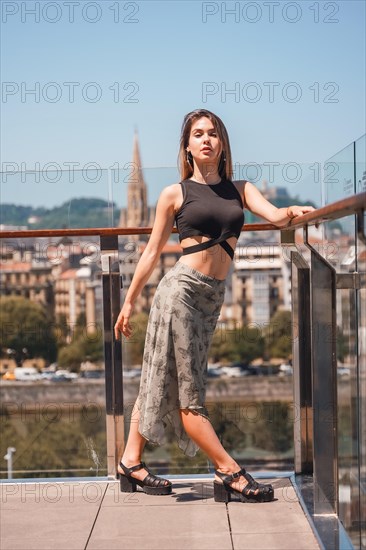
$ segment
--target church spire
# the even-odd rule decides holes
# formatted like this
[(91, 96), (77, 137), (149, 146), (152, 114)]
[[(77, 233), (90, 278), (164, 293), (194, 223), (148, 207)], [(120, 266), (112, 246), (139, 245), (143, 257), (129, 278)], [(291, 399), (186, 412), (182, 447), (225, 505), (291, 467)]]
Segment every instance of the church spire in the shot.
[[(135, 126), (132, 161), (129, 166), (130, 173), (128, 178), (127, 201), (127, 227), (140, 227), (149, 225), (148, 224), (147, 188), (143, 177), (141, 160), (139, 146), (137, 129)], [(123, 225), (121, 215), (120, 226)]]

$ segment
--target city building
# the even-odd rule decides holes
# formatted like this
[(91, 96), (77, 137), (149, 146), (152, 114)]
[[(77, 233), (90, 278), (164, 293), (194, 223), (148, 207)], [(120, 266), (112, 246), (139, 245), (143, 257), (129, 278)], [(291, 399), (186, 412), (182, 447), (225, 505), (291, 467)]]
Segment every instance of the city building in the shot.
[(77, 269), (68, 269), (59, 275), (55, 282), (55, 319), (65, 319), (65, 320), (70, 329), (71, 334), (82, 317), (85, 321), (87, 333), (92, 333), (97, 330), (96, 321), (96, 302), (95, 289), (100, 283), (93, 279), (92, 269), (88, 266), (84, 266)]
[(35, 255), (31, 249), (24, 250), (11, 246), (7, 246), (2, 249), (0, 261), (0, 295), (5, 296), (21, 296), (43, 305), (48, 312), (52, 314), (54, 306), (54, 291), (53, 284), (52, 265), (48, 262), (43, 260)]

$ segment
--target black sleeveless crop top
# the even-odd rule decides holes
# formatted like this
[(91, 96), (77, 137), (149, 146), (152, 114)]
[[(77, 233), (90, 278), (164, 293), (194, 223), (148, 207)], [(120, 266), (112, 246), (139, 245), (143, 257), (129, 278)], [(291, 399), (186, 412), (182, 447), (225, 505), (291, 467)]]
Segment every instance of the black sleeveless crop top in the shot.
[(244, 221), (244, 206), (240, 195), (232, 181), (225, 179), (216, 184), (201, 184), (190, 179), (186, 179), (180, 182), (183, 194), (183, 202), (175, 217), (176, 224), (179, 234), (179, 240), (196, 235), (211, 237), (208, 241), (184, 248), (183, 255), (192, 253), (212, 247), (216, 244), (220, 244), (233, 260), (234, 250), (225, 240), (232, 236), (239, 237)]

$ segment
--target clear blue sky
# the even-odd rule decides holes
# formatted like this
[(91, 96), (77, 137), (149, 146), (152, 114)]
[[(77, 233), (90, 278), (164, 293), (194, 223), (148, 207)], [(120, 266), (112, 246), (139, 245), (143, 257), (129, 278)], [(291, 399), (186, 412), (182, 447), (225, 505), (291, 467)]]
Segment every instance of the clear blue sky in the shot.
[[(284, 2), (116, 1), (78, 2), (74, 9), (74, 22), (66, 2), (15, 2), (2, 0), (1, 75), (3, 90), (1, 108), (1, 162), (25, 163), (27, 170), (53, 161), (66, 168), (66, 163), (75, 162), (81, 167), (92, 161), (105, 168), (117, 164), (122, 166), (131, 160), (134, 127), (138, 128), (142, 160), (149, 189), (150, 202), (154, 202), (162, 187), (174, 181), (180, 129), (184, 114), (198, 107), (209, 108), (222, 118), (229, 132), (234, 163), (294, 162), (308, 166), (325, 160), (365, 132), (365, 4), (364, 0), (335, 2), (311, 1)], [(1, 202), (51, 206), (73, 196), (108, 196), (108, 184), (104, 176), (95, 185), (51, 184), (16, 183), (10, 178), (1, 185)], [(124, 203), (125, 187), (113, 190), (113, 198), (120, 204)], [(40, 91), (39, 99), (23, 93), (38, 86)], [(76, 82), (73, 103), (69, 98), (70, 87), (65, 82)], [(36, 9), (39, 3), (40, 22), (28, 11)], [(305, 189), (296, 187), (292, 189), (306, 198)], [(102, 95), (98, 101), (93, 101), (97, 90)], [(237, 96), (224, 92), (237, 89)], [(274, 83), (271, 98), (269, 81)], [(158, 167), (174, 167), (162, 172)], [(275, 185), (286, 185), (280, 178)], [(50, 101), (59, 93), (58, 101)]]

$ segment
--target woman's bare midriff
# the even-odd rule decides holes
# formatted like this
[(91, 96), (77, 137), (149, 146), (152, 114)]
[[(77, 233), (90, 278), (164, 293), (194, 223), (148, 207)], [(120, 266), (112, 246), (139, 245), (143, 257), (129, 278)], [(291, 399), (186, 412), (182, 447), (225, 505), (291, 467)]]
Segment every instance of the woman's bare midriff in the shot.
[[(205, 250), (180, 256), (179, 261), (204, 274), (218, 279), (225, 280), (229, 271), (232, 260), (223, 247), (218, 244)], [(191, 246), (210, 240), (210, 238), (203, 236), (196, 236), (183, 239), (180, 243), (183, 249), (186, 247)], [(183, 202), (183, 196), (180, 184), (173, 184), (175, 195), (175, 201), (174, 208), (176, 214), (179, 211)], [(234, 237), (230, 237), (227, 242), (234, 250), (238, 240)]]
[[(179, 261), (204, 274), (218, 279), (225, 280), (232, 262), (231, 258), (219, 243), (205, 250), (180, 256)], [(191, 237), (183, 239), (180, 243), (183, 249), (186, 247), (210, 240), (210, 238), (197, 236), (193, 238)], [(234, 250), (237, 241), (236, 237), (231, 237), (226, 241)]]

